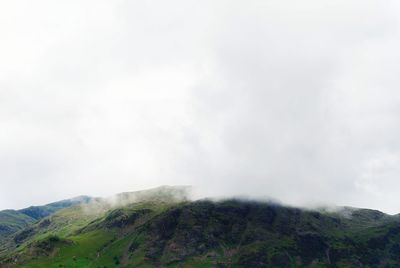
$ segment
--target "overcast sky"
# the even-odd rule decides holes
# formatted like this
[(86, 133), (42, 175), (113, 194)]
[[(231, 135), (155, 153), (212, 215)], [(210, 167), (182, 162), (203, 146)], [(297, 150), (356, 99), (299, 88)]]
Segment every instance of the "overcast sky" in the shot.
[(203, 196), (223, 196), (242, 195), (274, 198), (293, 205), (332, 204), (375, 208), (391, 213), (400, 212), (400, 4), (394, 0), (309, 0), (211, 1), (201, 0), (164, 1), (90, 0), (48, 1), (15, 0), (0, 2), (0, 209), (41, 204), (82, 194), (100, 196), (164, 185), (194, 185)]

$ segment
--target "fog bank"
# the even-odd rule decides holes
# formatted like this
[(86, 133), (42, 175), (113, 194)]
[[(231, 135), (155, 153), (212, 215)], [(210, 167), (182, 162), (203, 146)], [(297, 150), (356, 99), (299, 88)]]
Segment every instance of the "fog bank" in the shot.
[(25, 207), (79, 195), (103, 196), (165, 185), (191, 185), (198, 189), (199, 195), (213, 197), (246, 196), (257, 198), (271, 198), (297, 206), (329, 204), (376, 208), (391, 213), (400, 212), (398, 193), (400, 169), (400, 100), (398, 64), (400, 58), (399, 5), (397, 1), (348, 0), (268, 1), (98, 1), (90, 0), (65, 2), (16, 0), (0, 3), (0, 209)]

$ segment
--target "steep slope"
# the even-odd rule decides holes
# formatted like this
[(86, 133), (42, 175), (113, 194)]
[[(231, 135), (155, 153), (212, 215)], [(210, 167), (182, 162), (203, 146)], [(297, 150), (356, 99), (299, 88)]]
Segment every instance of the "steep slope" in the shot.
[(7, 251), (0, 256), (0, 267), (182, 267), (400, 267), (400, 216), (391, 216), (378, 211), (345, 207), (334, 211), (322, 209), (318, 211), (306, 210), (269, 203), (234, 200), (214, 202), (209, 200), (189, 201), (187, 197), (187, 188), (161, 187), (153, 190), (121, 194), (107, 199), (97, 198), (88, 203), (60, 210), (17, 233), (6, 244)]
[(29, 216), (25, 214), (15, 210), (2, 210), (4, 211), (0, 211), (0, 241), (4, 239), (8, 236), (27, 227), (35, 221), (36, 220)]
[(3, 257), (2, 267), (400, 267), (400, 222), (398, 216), (390, 216), (377, 211), (346, 208), (340, 211), (330, 212), (309, 211), (267, 203), (233, 200), (214, 202), (206, 200), (192, 202), (180, 199), (173, 200), (160, 198), (152, 203), (150, 196), (132, 203), (120, 205), (111, 205), (103, 200), (98, 200), (94, 203), (65, 209), (58, 212), (34, 225), (19, 241), (16, 235), (7, 255)]
[(81, 196), (73, 198), (52, 203), (42, 206), (33, 206), (23, 209), (19, 210), (19, 212), (24, 214), (32, 218), (37, 220), (45, 217), (48, 216), (61, 209), (66, 208), (80, 204), (89, 202), (93, 199), (92, 198), (88, 196)]
[[(27, 227), (41, 219), (50, 215), (62, 209), (81, 204), (90, 202), (93, 198), (86, 196), (81, 196), (74, 198), (60, 201), (41, 206), (32, 206), (24, 209), (18, 210), (6, 210), (0, 211), (0, 241), (2, 241), (11, 235)], [(2, 246), (4, 242), (0, 244), (0, 251)]]

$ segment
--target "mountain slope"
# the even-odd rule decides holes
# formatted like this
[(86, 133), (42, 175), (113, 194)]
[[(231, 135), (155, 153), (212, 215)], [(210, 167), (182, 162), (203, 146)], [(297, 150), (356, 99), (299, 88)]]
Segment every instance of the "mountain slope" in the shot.
[[(74, 198), (60, 201), (41, 206), (32, 206), (24, 209), (18, 210), (6, 210), (0, 211), (0, 241), (4, 240), (11, 235), (29, 226), (37, 221), (54, 213), (62, 209), (81, 204), (90, 202), (93, 198), (86, 196), (81, 196)], [(2, 248), (0, 243), (0, 249)]]
[(87, 196), (80, 196), (74, 198), (60, 201), (51, 203), (43, 206), (33, 206), (23, 209), (19, 210), (19, 212), (24, 214), (36, 220), (38, 220), (47, 216), (48, 216), (61, 209), (66, 208), (83, 203), (87, 203), (91, 201), (92, 199), (91, 197)]
[(305, 210), (268, 203), (234, 200), (214, 202), (209, 200), (189, 201), (183, 194), (177, 198), (169, 198), (176, 193), (185, 191), (172, 188), (159, 188), (150, 192), (126, 193), (116, 198), (118, 202), (102, 199), (98, 199), (86, 204), (63, 209), (36, 223), (14, 236), (8, 245), (7, 253), (3, 254), (1, 267), (254, 267), (400, 267), (400, 220), (398, 216), (390, 216), (375, 210), (347, 208), (335, 211), (317, 211)]
[(35, 221), (36, 220), (29, 216), (25, 214), (15, 210), (2, 210), (4, 211), (0, 211), (0, 241), (10, 235), (27, 227)]

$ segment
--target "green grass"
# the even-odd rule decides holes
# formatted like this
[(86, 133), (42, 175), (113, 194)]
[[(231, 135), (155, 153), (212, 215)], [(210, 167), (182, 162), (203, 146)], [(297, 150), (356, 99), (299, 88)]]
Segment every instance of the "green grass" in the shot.
[[(64, 267), (62, 266), (71, 267), (95, 267), (96, 263), (98, 263), (97, 254), (103, 247), (105, 245), (114, 239), (115, 235), (111, 232), (95, 231), (76, 236), (68, 237), (73, 242), (66, 244), (58, 244), (50, 256), (40, 256), (36, 259), (35, 259), (16, 267), (29, 267), (34, 268), (49, 267)], [(102, 263), (110, 265), (112, 263), (103, 258)]]
[(35, 222), (35, 219), (32, 218), (24, 214), (14, 210), (3, 210), (5, 211), (0, 211), (0, 240), (5, 238), (6, 237), (27, 227), (31, 224)]
[[(362, 263), (363, 267), (400, 267), (400, 219), (369, 210), (358, 211), (353, 218), (336, 213), (310, 211), (291, 208), (266, 203), (232, 200), (217, 202), (206, 201), (190, 202), (171, 202), (156, 199), (158, 201), (144, 200), (117, 206), (110, 206), (101, 202), (91, 207), (89, 205), (72, 207), (58, 211), (41, 222), (31, 225), (34, 231), (33, 236), (28, 236), (18, 248), (10, 247), (8, 255), (19, 261), (14, 267), (40, 268), (45, 267), (86, 267), (90, 268), (135, 267), (217, 267), (223, 265), (230, 267), (316, 267), (328, 267), (330, 262), (338, 267), (355, 267)], [(129, 195), (123, 194), (123, 200), (129, 199)]]

